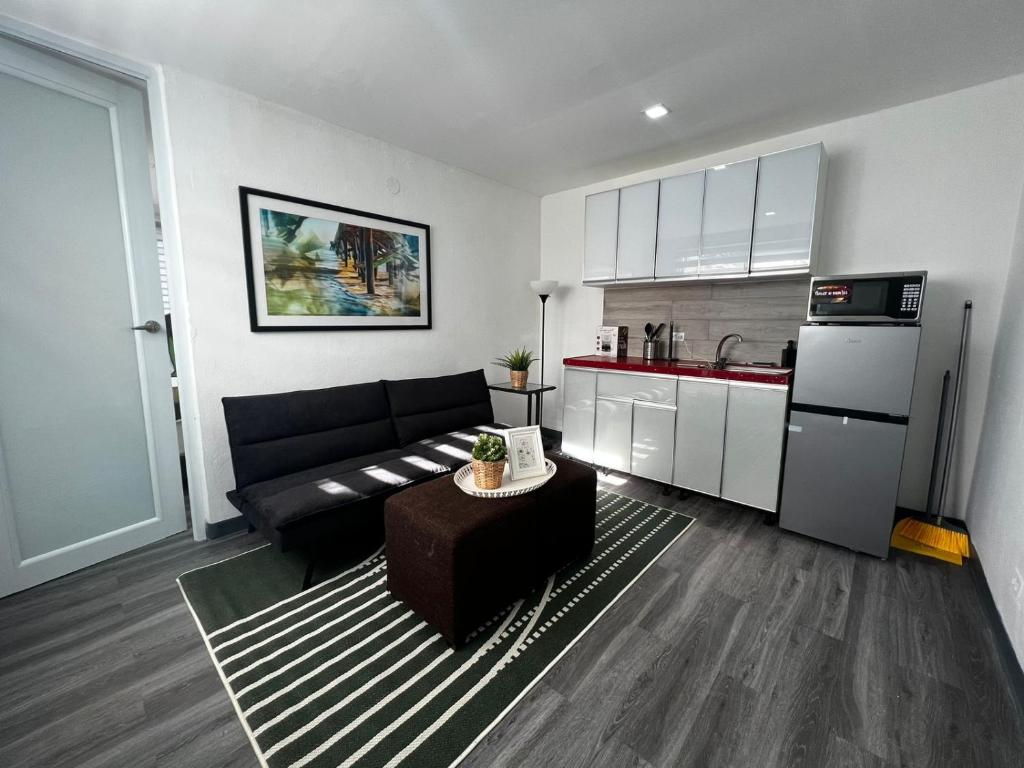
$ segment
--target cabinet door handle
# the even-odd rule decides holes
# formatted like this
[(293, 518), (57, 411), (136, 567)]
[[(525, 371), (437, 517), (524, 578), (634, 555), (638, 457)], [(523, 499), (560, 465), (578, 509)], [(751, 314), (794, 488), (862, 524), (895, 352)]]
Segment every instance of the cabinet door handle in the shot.
[(637, 400), (633, 400), (634, 406), (653, 409), (671, 411), (676, 411), (677, 407), (673, 405), (661, 403)]

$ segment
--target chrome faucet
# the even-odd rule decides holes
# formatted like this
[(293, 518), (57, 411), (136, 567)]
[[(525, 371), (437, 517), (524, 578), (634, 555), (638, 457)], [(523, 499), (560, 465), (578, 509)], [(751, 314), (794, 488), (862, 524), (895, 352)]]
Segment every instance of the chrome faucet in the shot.
[(722, 351), (724, 346), (729, 339), (734, 339), (739, 342), (744, 341), (741, 335), (737, 333), (730, 333), (723, 337), (719, 343), (716, 352), (714, 367), (715, 369), (720, 370), (724, 369), (727, 364), (727, 358), (723, 356)]

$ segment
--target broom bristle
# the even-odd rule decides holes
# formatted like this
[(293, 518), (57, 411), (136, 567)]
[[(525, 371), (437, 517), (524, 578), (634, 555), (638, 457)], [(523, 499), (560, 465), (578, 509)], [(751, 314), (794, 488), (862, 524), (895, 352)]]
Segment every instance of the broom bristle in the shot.
[(968, 535), (961, 531), (953, 530), (911, 518), (906, 518), (898, 523), (896, 529), (899, 534), (929, 547), (955, 553), (963, 557), (970, 557), (970, 547)]

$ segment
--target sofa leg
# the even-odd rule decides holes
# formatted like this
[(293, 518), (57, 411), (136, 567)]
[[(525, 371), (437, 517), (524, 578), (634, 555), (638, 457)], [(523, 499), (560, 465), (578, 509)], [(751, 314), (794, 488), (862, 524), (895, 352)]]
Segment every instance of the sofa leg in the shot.
[(307, 567), (305, 572), (302, 589), (304, 591), (310, 588), (312, 584), (315, 565), (315, 558), (311, 557), (310, 558), (307, 563)]

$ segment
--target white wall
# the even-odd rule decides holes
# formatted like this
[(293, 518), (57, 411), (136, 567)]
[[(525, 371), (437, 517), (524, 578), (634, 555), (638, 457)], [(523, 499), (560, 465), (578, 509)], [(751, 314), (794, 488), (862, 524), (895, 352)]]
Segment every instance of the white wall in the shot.
[(1024, 576), (1024, 431), (1024, 315), (1021, 311), (1021, 297), (1024, 293), (1024, 195), (1022, 195), (1016, 230), (1016, 238), (995, 338), (996, 353), (992, 367), (984, 429), (978, 454), (977, 469), (972, 482), (969, 507), (969, 520), (973, 543), (983, 564), (990, 589), (1019, 659), (1024, 663), (1024, 593), (1016, 594), (1012, 584), (1014, 579)]
[[(635, 182), (677, 174), (821, 140), (831, 154), (821, 255), (821, 273), (848, 273), (928, 269), (929, 278), (923, 323), (924, 329), (900, 505), (924, 509), (941, 375), (946, 368), (954, 369), (963, 298), (975, 299), (974, 326), (962, 417), (963, 434), (959, 478), (969, 478), (982, 421), (994, 340), (1024, 172), (1024, 76), (1020, 76), (767, 140), (729, 151), (546, 196), (541, 201), (541, 274), (566, 284), (549, 304), (550, 357), (546, 376), (560, 382), (560, 358), (590, 353), (594, 329), (601, 321), (602, 289), (580, 286), (585, 195)], [(955, 481), (951, 514), (963, 516), (967, 483)], [(545, 412), (547, 426), (559, 427), (561, 402), (556, 395)], [(676, 111), (672, 119), (686, 119), (685, 111)]]
[[(220, 397), (321, 387), (372, 380), (444, 374), (483, 367), (492, 382), (508, 378), (489, 361), (516, 344), (537, 345), (540, 305), (527, 283), (539, 273), (539, 201), (537, 197), (170, 68), (166, 72), (168, 109), (191, 318), (210, 522), (224, 520), (237, 514), (223, 497), (234, 486)], [(433, 330), (284, 333), (251, 333), (249, 327), (237, 186), (245, 185), (430, 224)], [(495, 394), (494, 403), (498, 419), (523, 424), (525, 403), (519, 396)], [(385, 181), (393, 176), (402, 182), (399, 195), (389, 194)]]

